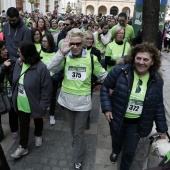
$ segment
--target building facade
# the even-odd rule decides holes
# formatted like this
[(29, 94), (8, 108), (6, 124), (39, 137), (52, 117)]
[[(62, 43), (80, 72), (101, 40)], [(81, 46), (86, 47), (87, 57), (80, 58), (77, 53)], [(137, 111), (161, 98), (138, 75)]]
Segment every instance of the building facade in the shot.
[(23, 12), (27, 11), (29, 13), (34, 10), (37, 9), (41, 12), (44, 13), (49, 12), (53, 12), (53, 9), (54, 11), (56, 5), (58, 4), (58, 0), (35, 0), (33, 4), (31, 4), (27, 1), (29, 0), (0, 0), (0, 10), (3, 11), (1, 10), (6, 10), (10, 7), (16, 7), (19, 11), (22, 10)]
[(73, 11), (70, 11), (76, 14), (82, 13), (81, 9), (82, 7), (82, 0), (58, 0), (58, 6), (59, 4), (58, 11), (60, 13), (65, 13), (67, 9), (68, 4), (70, 6), (72, 10)]
[(28, 0), (0, 0), (0, 10), (6, 10), (11, 6), (15, 7), (24, 12), (26, 11), (30, 13), (32, 11), (36, 9), (43, 13), (49, 12), (53, 12), (53, 10), (57, 8), (59, 14), (60, 13), (65, 13), (68, 5), (71, 7), (73, 13), (77, 14), (78, 13), (89, 14), (93, 14), (98, 15), (100, 12), (104, 15), (117, 15), (121, 12), (125, 12), (129, 16), (133, 16), (133, 15), (135, 0), (34, 0), (34, 3), (32, 4), (29, 3)]
[(112, 15), (116, 16), (117, 15), (121, 12), (125, 12), (128, 16), (132, 17), (133, 15), (134, 8), (135, 2), (135, 0), (82, 0), (82, 13), (85, 14), (93, 14), (98, 15), (96, 14), (102, 13), (104, 15)]

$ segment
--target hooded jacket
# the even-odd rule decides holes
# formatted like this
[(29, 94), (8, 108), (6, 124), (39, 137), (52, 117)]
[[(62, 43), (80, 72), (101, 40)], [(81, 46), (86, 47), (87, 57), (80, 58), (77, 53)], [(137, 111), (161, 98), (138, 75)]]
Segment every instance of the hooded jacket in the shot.
[[(133, 64), (127, 64), (125, 65), (116, 65), (109, 73), (105, 79), (101, 89), (101, 102), (102, 112), (105, 113), (108, 111), (111, 111), (113, 116), (113, 120), (112, 120), (111, 124), (115, 133), (119, 134), (121, 130), (123, 123), (129, 99), (131, 92), (132, 87), (134, 78), (133, 75), (134, 68)], [(165, 113), (163, 102), (163, 79), (159, 76), (157, 72), (152, 72), (151, 70), (150, 75), (150, 77), (148, 81), (147, 89), (143, 105), (143, 108), (139, 123), (138, 124), (138, 133), (139, 137), (145, 137), (149, 135), (151, 131), (153, 126), (153, 123), (155, 120), (157, 131), (161, 133), (165, 133), (168, 130), (166, 122)], [(110, 97), (109, 90), (109, 89), (113, 89), (113, 93)]]
[(9, 58), (12, 60), (16, 61), (19, 57), (19, 55), (17, 53), (19, 45), (19, 43), (22, 41), (27, 41), (32, 42), (31, 33), (30, 29), (27, 27), (21, 18), (19, 18), (19, 22), (17, 26), (17, 27), (14, 28), (10, 26), (9, 22), (7, 22), (4, 26), (4, 35), (5, 43), (7, 44), (5, 44), (9, 54)]

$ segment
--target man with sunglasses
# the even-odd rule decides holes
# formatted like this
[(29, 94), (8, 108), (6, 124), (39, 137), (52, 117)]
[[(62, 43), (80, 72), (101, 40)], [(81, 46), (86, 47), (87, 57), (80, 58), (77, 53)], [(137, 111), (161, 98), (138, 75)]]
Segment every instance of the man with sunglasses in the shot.
[(17, 55), (18, 47), (19, 42), (24, 41), (32, 41), (31, 35), (31, 31), (30, 30), (25, 24), (22, 19), (19, 15), (19, 11), (14, 7), (10, 7), (7, 11), (7, 17), (8, 21), (4, 26), (4, 34), (5, 44), (9, 54), (9, 58), (14, 61), (16, 61), (19, 57), (18, 53)]
[(115, 29), (117, 26), (118, 25), (119, 25), (125, 28), (125, 36), (124, 41), (127, 42), (131, 43), (132, 38), (136, 37), (135, 36), (133, 27), (131, 25), (127, 24), (127, 17), (126, 13), (122, 12), (118, 15), (118, 24), (113, 26), (110, 30), (109, 30), (112, 35), (112, 39), (114, 34)]
[(59, 95), (58, 102), (63, 108), (67, 116), (73, 138), (72, 148), (73, 150), (72, 161), (74, 164), (74, 169), (78, 170), (82, 169), (82, 165), (84, 148), (84, 132), (86, 128), (87, 119), (92, 106), (91, 93), (91, 77), (93, 73), (96, 76), (99, 82), (103, 82), (103, 81), (107, 74), (107, 72), (103, 69), (96, 56), (91, 57), (90, 52), (83, 48), (84, 47), (85, 35), (79, 28), (74, 28), (68, 32), (67, 36), (62, 43), (61, 48), (51, 60), (48, 65), (48, 69), (54, 72), (58, 72), (62, 68), (64, 67), (64, 78), (62, 84), (61, 90)]
[(71, 30), (74, 26), (74, 22), (73, 18), (69, 17), (65, 19), (63, 25), (64, 26), (63, 30), (59, 33), (57, 43), (57, 47), (60, 48), (61, 42), (61, 40), (65, 38), (67, 34), (67, 32)]

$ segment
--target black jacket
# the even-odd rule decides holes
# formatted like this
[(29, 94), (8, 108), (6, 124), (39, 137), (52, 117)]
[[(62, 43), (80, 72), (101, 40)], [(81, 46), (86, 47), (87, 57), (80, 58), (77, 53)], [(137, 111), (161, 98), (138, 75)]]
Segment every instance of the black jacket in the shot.
[[(114, 132), (119, 133), (121, 129), (124, 119), (127, 107), (133, 83), (133, 78), (134, 80), (133, 73), (134, 69), (132, 64), (128, 64), (124, 65), (116, 65), (108, 74), (102, 86), (101, 91), (101, 102), (102, 112), (104, 113), (108, 111), (111, 111), (113, 115), (112, 127), (113, 127)], [(167, 131), (168, 130), (166, 122), (164, 107), (163, 102), (163, 81), (161, 77), (155, 72), (151, 72), (147, 87), (147, 89), (143, 105), (143, 108), (139, 123), (138, 132), (139, 137), (145, 137), (149, 135), (151, 131), (153, 126), (153, 122), (155, 121), (157, 129), (157, 131), (163, 133)], [(109, 89), (113, 89), (113, 92), (111, 96), (109, 94)]]
[(89, 53), (95, 55), (98, 59), (99, 63), (101, 60), (101, 55), (100, 50), (99, 50), (95, 47), (91, 47), (91, 52)]
[(9, 81), (10, 85), (12, 85), (12, 79), (13, 71), (15, 63), (12, 61), (11, 66), (7, 67), (3, 62), (5, 61), (0, 61), (0, 91), (1, 93), (3, 89), (4, 91), (3, 86), (3, 85), (5, 77), (5, 75), (8, 81)]

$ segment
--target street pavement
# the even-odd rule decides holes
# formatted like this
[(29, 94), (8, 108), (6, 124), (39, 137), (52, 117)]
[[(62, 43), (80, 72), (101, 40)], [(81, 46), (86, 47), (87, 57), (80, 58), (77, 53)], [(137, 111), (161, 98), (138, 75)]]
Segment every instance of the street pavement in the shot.
[[(71, 156), (72, 152), (71, 147), (72, 138), (71, 136), (69, 127), (64, 111), (57, 105), (55, 114), (56, 120), (56, 126), (49, 126), (49, 116), (48, 114), (44, 120), (43, 143), (42, 147), (36, 148), (34, 144), (34, 126), (33, 121), (31, 121), (30, 128), (29, 146), (28, 147), (29, 151), (28, 155), (24, 156), (17, 160), (15, 160), (9, 156), (15, 151), (18, 146), (19, 140), (19, 136), (16, 140), (12, 139), (8, 121), (8, 114), (2, 116), (2, 124), (5, 134), (5, 139), (1, 143), (5, 153), (8, 162), (12, 170), (73, 170), (73, 165), (71, 162)], [(83, 170), (118, 170), (119, 165), (120, 161), (120, 155), (117, 163), (111, 165), (109, 158), (111, 151), (111, 141), (108, 124), (104, 116), (101, 112), (100, 105), (100, 95), (99, 91), (95, 91), (93, 97), (93, 107), (91, 113), (91, 124), (90, 129), (85, 131), (85, 148), (83, 166)], [(145, 138), (140, 141), (133, 164), (130, 170), (143, 170), (145, 166), (152, 167), (157, 166), (161, 160), (153, 153), (149, 153), (149, 139)], [(162, 52), (163, 55), (162, 60), (162, 64), (161, 71), (163, 75), (164, 81), (164, 88), (163, 92), (164, 96), (164, 101), (167, 117), (168, 125), (170, 125), (170, 117), (169, 119), (170, 110), (170, 53)]]

